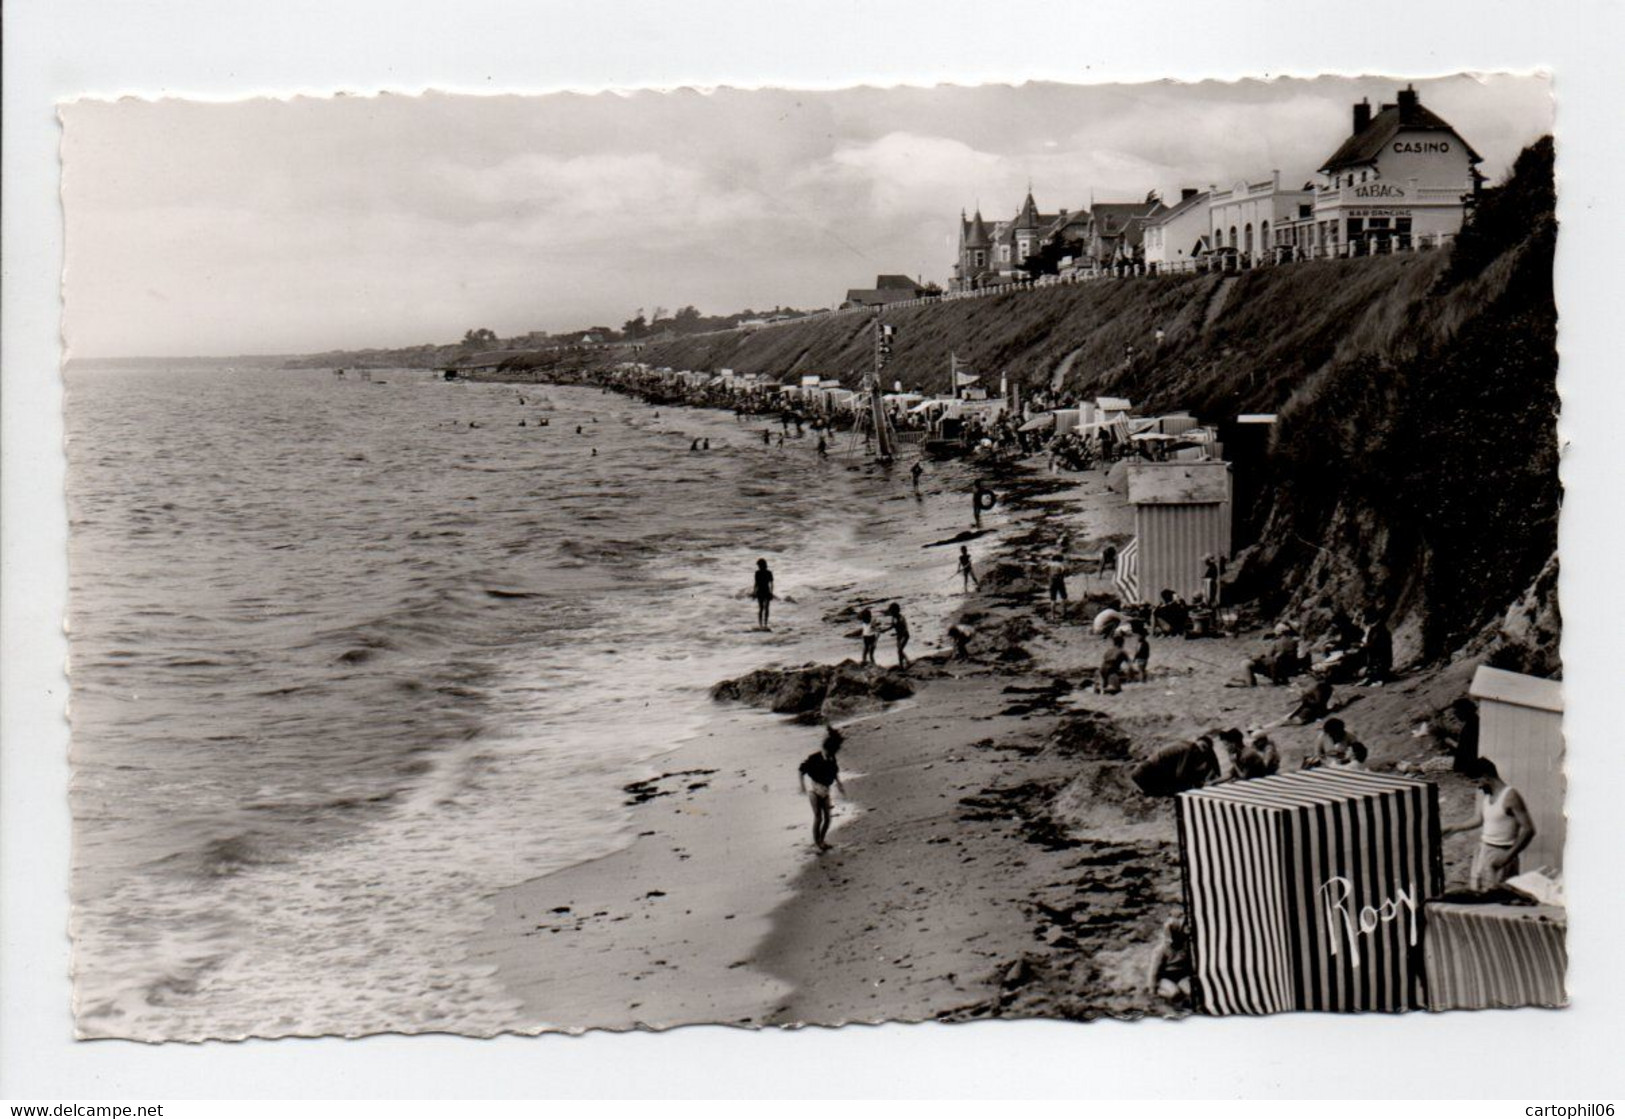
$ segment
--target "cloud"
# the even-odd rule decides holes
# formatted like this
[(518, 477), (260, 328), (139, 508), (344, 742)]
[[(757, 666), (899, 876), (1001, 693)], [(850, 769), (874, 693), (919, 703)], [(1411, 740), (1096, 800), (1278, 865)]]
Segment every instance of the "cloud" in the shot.
[[(177, 101), (80, 103), (65, 110), (64, 188), (68, 241), (66, 334), (82, 353), (281, 352), (452, 339), (476, 323), (506, 334), (623, 321), (639, 306), (694, 304), (711, 313), (771, 305), (827, 306), (884, 271), (944, 279), (952, 262), (959, 210), (979, 206), (991, 221), (1013, 216), (1030, 182), (1043, 212), (1281, 171), (1288, 182), (1309, 174), (1346, 133), (1349, 101), (1393, 99), (1394, 79), (1335, 79), (1126, 86), (1007, 86), (478, 98), (450, 96), (261, 100), (230, 104)], [(1551, 124), (1549, 86), (1545, 79), (1458, 77), (1417, 83), (1425, 102), (1461, 129), (1496, 173)]]

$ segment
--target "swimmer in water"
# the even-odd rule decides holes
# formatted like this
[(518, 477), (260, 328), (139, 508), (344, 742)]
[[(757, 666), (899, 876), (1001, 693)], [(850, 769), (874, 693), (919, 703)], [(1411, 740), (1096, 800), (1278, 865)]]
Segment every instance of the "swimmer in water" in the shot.
[(705, 438), (702, 443), (702, 450), (706, 451), (710, 451), (710, 442), (709, 438)]
[(597, 449), (593, 448), (591, 452), (591, 457), (597, 457), (598, 453)]
[(583, 430), (582, 426), (578, 424), (575, 430), (577, 435), (583, 434)]
[(763, 429), (763, 445), (771, 445), (771, 432), (767, 429)]

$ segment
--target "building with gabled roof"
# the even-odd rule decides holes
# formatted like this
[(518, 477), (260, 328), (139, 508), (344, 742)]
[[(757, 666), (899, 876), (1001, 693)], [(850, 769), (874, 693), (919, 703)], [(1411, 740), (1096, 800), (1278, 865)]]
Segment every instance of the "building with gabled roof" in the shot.
[(1148, 270), (1159, 271), (1184, 266), (1207, 250), (1209, 243), (1209, 192), (1185, 188), (1179, 201), (1172, 206), (1163, 206), (1143, 221), (1143, 258)]
[(1351, 132), (1320, 168), (1321, 181), (1314, 191), (1312, 255), (1337, 255), (1409, 247), (1417, 241), (1439, 243), (1455, 235), (1483, 178), (1476, 168), (1482, 158), (1450, 124), (1421, 104), (1415, 88), (1407, 87), (1373, 116), (1368, 100), (1353, 105)]
[(870, 289), (848, 289), (842, 307), (878, 307), (919, 298), (932, 291), (906, 276), (894, 274), (877, 275), (875, 286)]
[(1299, 219), (1306, 209), (1312, 207), (1313, 189), (1292, 189), (1282, 187), (1280, 171), (1275, 170), (1266, 178), (1242, 180), (1225, 189), (1210, 188), (1210, 248), (1235, 250), (1248, 264), (1270, 259), (1275, 255), (1275, 247), (1283, 242), (1280, 235), (1283, 227)]
[(954, 290), (968, 290), (1018, 278), (1022, 265), (1027, 259), (1040, 253), (1054, 224), (1068, 213), (1048, 214), (1040, 212), (1030, 189), (1013, 219), (997, 221), (990, 228), (978, 208), (971, 219), (961, 212), (959, 251), (951, 285)]

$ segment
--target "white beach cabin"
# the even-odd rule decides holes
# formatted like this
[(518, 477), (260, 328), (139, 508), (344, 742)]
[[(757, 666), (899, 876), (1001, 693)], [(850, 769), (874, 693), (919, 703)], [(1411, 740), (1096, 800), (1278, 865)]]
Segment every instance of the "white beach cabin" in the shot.
[(1117, 587), (1125, 602), (1157, 602), (1162, 589), (1170, 589), (1189, 600), (1201, 591), (1205, 555), (1227, 558), (1231, 550), (1232, 520), (1232, 489), (1229, 465), (1224, 462), (1171, 462), (1133, 462), (1126, 464), (1128, 502), (1134, 508), (1135, 538), (1119, 554)]
[(1480, 704), (1479, 755), (1494, 762), (1503, 780), (1521, 792), (1536, 829), (1536, 836), (1519, 860), (1524, 871), (1546, 867), (1557, 873), (1562, 869), (1566, 827), (1562, 721), (1562, 682), (1483, 666), (1478, 667), (1468, 693)]

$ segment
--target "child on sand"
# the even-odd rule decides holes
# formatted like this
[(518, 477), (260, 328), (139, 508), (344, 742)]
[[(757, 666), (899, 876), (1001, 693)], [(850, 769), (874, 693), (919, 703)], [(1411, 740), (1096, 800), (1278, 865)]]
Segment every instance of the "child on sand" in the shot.
[(970, 660), (969, 645), (975, 634), (974, 629), (961, 623), (957, 623), (949, 627), (947, 634), (953, 644), (952, 660)]
[(972, 559), (968, 551), (968, 546), (961, 544), (958, 561), (958, 573), (962, 576), (963, 593), (968, 593), (974, 587), (979, 586), (979, 582), (973, 568)]
[(868, 665), (877, 663), (875, 654), (878, 640), (878, 632), (871, 609), (865, 608), (857, 615), (861, 625), (860, 634), (862, 645), (860, 664)]
[(898, 668), (907, 669), (909, 665), (905, 650), (910, 637), (909, 627), (898, 603), (894, 602), (887, 607), (885, 613), (891, 620), (890, 627), (895, 637), (898, 660)]
[(1128, 655), (1124, 648), (1125, 642), (1121, 633), (1111, 636), (1101, 663), (1097, 689), (1102, 694), (1120, 694), (1122, 678)]
[(1320, 765), (1349, 766), (1356, 764), (1356, 747), (1358, 747), (1358, 764), (1362, 769), (1366, 749), (1348, 730), (1342, 719), (1333, 717), (1326, 720), (1316, 741), (1315, 753), (1304, 761), (1305, 769)]
[(1190, 956), (1188, 935), (1183, 921), (1176, 917), (1170, 917), (1165, 923), (1161, 940), (1150, 967), (1149, 986), (1157, 996), (1177, 1006), (1185, 1005), (1190, 1001), (1193, 969)]
[(809, 755), (801, 764), (798, 771), (798, 784), (803, 794), (808, 796), (813, 812), (813, 836), (815, 845), (820, 852), (830, 849), (826, 839), (832, 816), (832, 787), (837, 788), (846, 796), (846, 791), (840, 779), (837, 755), (843, 741), (842, 735), (833, 727), (828, 727), (819, 752)]
[(1132, 653), (1133, 678), (1143, 682), (1148, 679), (1148, 664), (1150, 657), (1150, 642), (1144, 623), (1137, 620), (1131, 623), (1131, 633), (1137, 642)]

